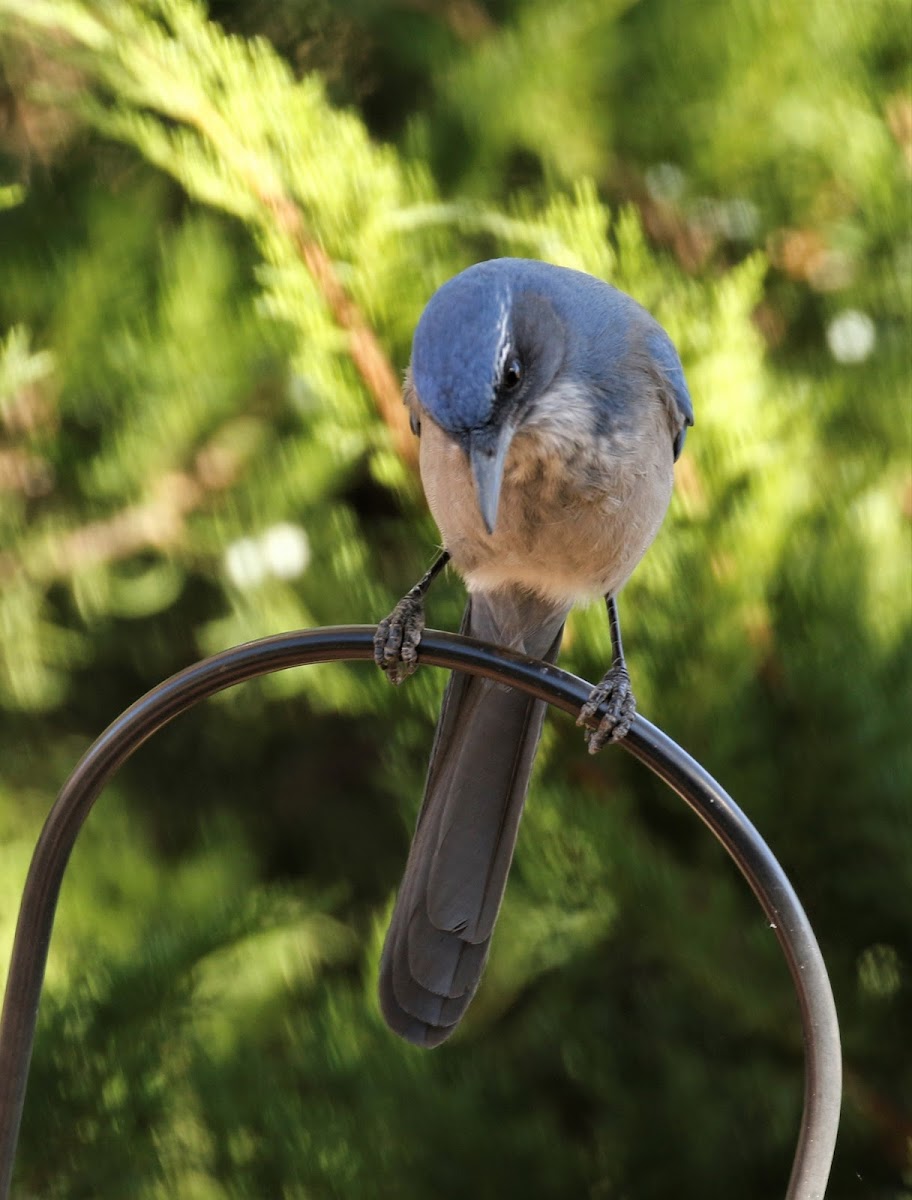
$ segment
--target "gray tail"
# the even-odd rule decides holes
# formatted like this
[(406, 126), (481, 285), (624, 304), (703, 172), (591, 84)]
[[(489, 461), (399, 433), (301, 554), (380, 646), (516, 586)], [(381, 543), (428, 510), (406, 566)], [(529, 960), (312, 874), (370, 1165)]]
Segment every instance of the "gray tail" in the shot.
[[(507, 879), (546, 705), (520, 692), (468, 674), (453, 673), (446, 690), (431, 757), (423, 803), (381, 959), (379, 987), (381, 1010), (391, 1029), (410, 1042), (432, 1048), (447, 1038), (463, 1015), (479, 983)], [(470, 596), (460, 632), (549, 661), (556, 660), (567, 612), (523, 592)]]

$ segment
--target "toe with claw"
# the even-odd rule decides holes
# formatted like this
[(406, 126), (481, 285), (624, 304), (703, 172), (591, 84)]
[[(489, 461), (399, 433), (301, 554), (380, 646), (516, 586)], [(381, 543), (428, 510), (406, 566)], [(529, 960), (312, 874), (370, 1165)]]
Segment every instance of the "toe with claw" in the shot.
[(590, 754), (595, 754), (607, 744), (620, 742), (629, 731), (636, 712), (636, 703), (632, 692), (629, 674), (623, 665), (614, 665), (592, 691), (577, 720), (577, 725), (586, 726), (599, 717), (600, 710), (606, 705), (596, 728), (588, 728), (585, 735)]
[(391, 683), (399, 685), (414, 672), (418, 664), (417, 650), (425, 624), (423, 596), (408, 593), (396, 606), (390, 614), (379, 623), (374, 639), (374, 658), (376, 663), (384, 672)]

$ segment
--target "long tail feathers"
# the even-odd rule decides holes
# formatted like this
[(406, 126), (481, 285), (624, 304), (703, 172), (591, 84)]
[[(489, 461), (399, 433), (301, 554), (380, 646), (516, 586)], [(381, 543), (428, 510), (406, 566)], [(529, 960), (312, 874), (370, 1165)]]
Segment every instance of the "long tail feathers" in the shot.
[[(433, 747), (423, 804), (381, 959), (379, 989), (382, 1013), (393, 1031), (415, 1044), (432, 1048), (449, 1036), (465, 1011), (479, 983), (505, 887), (546, 706), (523, 693), (476, 677), (454, 673), (447, 687)], [(566, 614), (525, 593), (471, 596), (464, 615), (461, 632), (552, 661), (557, 657)]]

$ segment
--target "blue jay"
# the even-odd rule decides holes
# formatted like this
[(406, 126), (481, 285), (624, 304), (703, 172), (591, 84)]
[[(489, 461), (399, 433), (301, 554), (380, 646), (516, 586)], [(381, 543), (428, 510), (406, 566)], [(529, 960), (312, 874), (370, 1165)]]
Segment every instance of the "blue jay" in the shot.
[[(635, 709), (621, 643), (615, 598), (655, 536), (671, 499), (673, 469), (694, 415), (678, 354), (663, 328), (629, 296), (587, 274), (535, 261), (505, 258), (476, 264), (443, 285), (431, 298), (417, 325), (403, 395), (420, 440), (420, 473), (445, 548), (430, 570), (377, 628), (374, 658), (396, 684), (416, 668), (426, 590), (449, 560), (468, 584), (469, 597), (460, 632), (553, 663), (569, 610), (578, 601), (603, 596), (607, 602), (614, 661), (580, 713), (591, 752), (627, 734)], [(393, 1031), (417, 1045), (436, 1046), (452, 1033), (478, 986), (505, 887), (544, 714), (544, 702), (480, 678), (454, 673), (447, 687), (431, 755), (424, 799), (381, 959), (379, 990), (382, 1013)]]

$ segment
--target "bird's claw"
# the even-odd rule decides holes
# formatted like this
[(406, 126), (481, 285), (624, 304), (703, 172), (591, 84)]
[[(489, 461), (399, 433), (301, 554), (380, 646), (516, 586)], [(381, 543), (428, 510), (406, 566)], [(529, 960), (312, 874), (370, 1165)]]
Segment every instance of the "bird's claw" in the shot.
[(585, 735), (590, 754), (595, 754), (607, 744), (620, 742), (629, 731), (636, 712), (636, 704), (627, 670), (620, 664), (610, 668), (601, 681), (593, 690), (580, 712), (577, 722), (579, 726), (587, 726), (598, 717), (603, 705), (608, 706), (602, 714), (597, 727), (587, 729)]
[(392, 684), (399, 685), (416, 670), (418, 663), (417, 650), (425, 624), (423, 597), (408, 593), (395, 607), (391, 613), (380, 622), (374, 637), (374, 660)]

